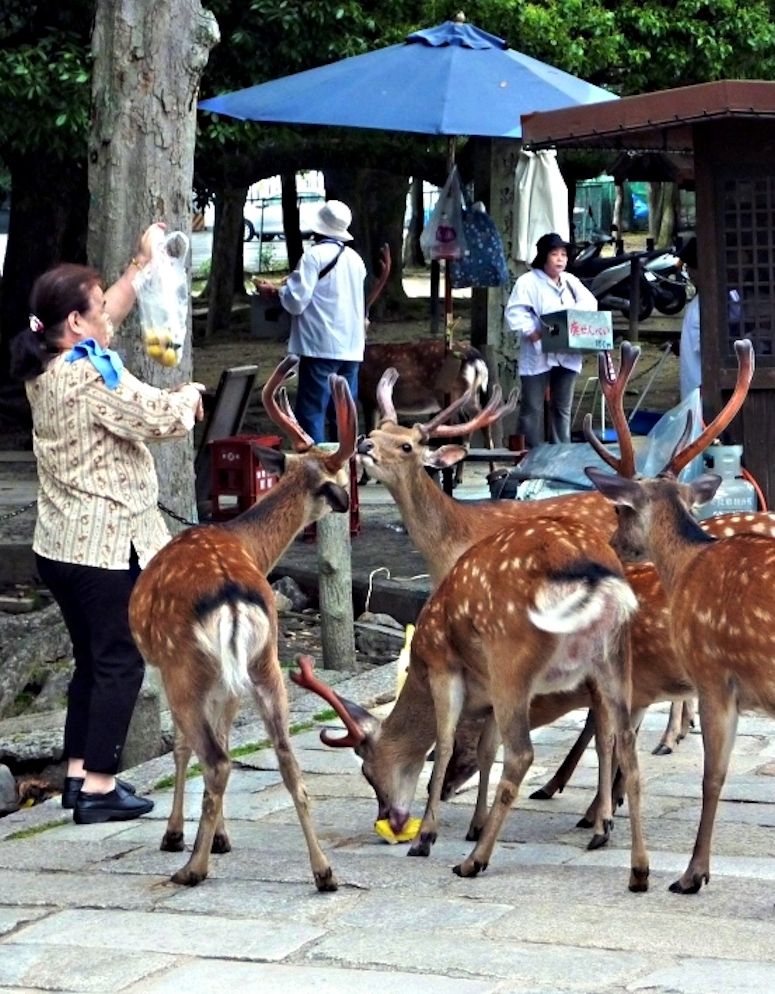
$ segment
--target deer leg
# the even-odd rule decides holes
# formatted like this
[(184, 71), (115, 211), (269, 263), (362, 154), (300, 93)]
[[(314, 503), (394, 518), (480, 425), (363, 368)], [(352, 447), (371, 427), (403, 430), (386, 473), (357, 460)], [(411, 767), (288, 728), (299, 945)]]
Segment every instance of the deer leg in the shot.
[[(595, 732), (594, 715), (591, 708), (588, 712), (584, 727), (560, 766), (547, 783), (530, 795), (530, 799), (551, 799), (555, 793), (561, 793), (569, 781), (577, 766), (579, 761)], [(579, 823), (578, 827), (592, 827), (594, 819), (585, 824)]]
[(653, 755), (667, 755), (672, 753), (679, 743), (687, 734), (690, 726), (693, 722), (693, 706), (690, 697), (682, 700), (672, 701), (667, 726), (658, 744), (653, 751)]
[[(625, 794), (625, 787), (621, 769), (618, 763), (616, 750), (614, 747), (613, 756), (613, 779), (611, 787), (611, 802), (613, 811), (622, 806)], [(591, 828), (595, 826), (599, 801), (599, 793), (598, 791), (585, 814), (577, 823), (577, 828)], [(646, 709), (638, 709), (631, 712), (631, 722), (637, 735)]]
[(495, 709), (497, 722), (504, 746), (504, 764), (503, 775), (496, 789), (494, 800), (477, 844), (465, 860), (453, 868), (453, 872), (462, 877), (473, 877), (486, 869), (505, 818), (516, 799), (519, 788), (533, 760), (534, 754), (529, 731), (529, 694), (517, 692), (510, 692), (503, 695), (503, 700), (496, 702)]
[(174, 733), (173, 753), (175, 766), (175, 780), (172, 807), (160, 846), (161, 851), (180, 852), (184, 851), (184, 804), (186, 775), (192, 751), (179, 729), (175, 724)]
[(453, 752), (455, 731), (461, 714), (465, 697), (465, 688), (462, 676), (456, 674), (437, 680), (431, 679), (431, 687), (436, 715), (437, 726), (434, 764), (428, 792), (426, 807), (419, 830), (408, 852), (409, 856), (428, 856), (438, 834), (438, 813), (445, 773)]
[(598, 786), (595, 810), (594, 833), (586, 848), (593, 850), (601, 847), (609, 841), (613, 823), (612, 790), (612, 767), (614, 747), (613, 720), (610, 712), (595, 683), (590, 681), (589, 687), (594, 715), (595, 738), (598, 761)]
[(480, 837), (487, 815), (487, 803), (490, 775), (499, 743), (499, 738), (494, 715), (490, 714), (485, 720), (478, 744), (477, 753), (480, 775), (475, 810), (466, 835), (466, 841), (477, 841)]
[[(224, 706), (217, 724), (217, 737), (227, 755), (229, 754), (229, 734), (240, 705), (239, 697), (231, 697)], [(225, 825), (222, 808), (220, 817), (216, 826), (210, 851), (217, 854), (223, 854), (231, 851), (231, 843)]]
[(614, 718), (617, 755), (626, 790), (631, 830), (631, 869), (628, 889), (633, 892), (642, 892), (648, 890), (649, 862), (642, 825), (640, 776), (636, 748), (636, 733), (632, 725), (631, 715), (624, 693), (616, 692), (616, 682), (612, 679), (606, 681), (607, 686), (600, 685), (599, 689), (604, 692)]
[(171, 877), (173, 882), (190, 886), (200, 883), (208, 875), (209, 859), (216, 827), (222, 817), (222, 805), (231, 765), (228, 753), (223, 748), (209, 722), (201, 715), (190, 716), (179, 722), (181, 734), (190, 743), (203, 768), (204, 789), (200, 820), (192, 854), (188, 862)]
[(710, 852), (713, 828), (721, 790), (724, 784), (736, 735), (738, 716), (737, 696), (725, 687), (718, 687), (711, 694), (706, 690), (699, 695), (699, 709), (704, 752), (703, 793), (701, 817), (692, 857), (684, 874), (669, 887), (671, 892), (684, 894), (698, 893), (703, 883), (709, 883)]
[(300, 768), (291, 747), (286, 690), (276, 653), (276, 647), (272, 646), (257, 665), (252, 677), (256, 702), (275, 751), (282, 779), (292, 798), (306, 842), (316, 887), (319, 892), (336, 892), (338, 885), (329, 862), (319, 844), (310, 813), (309, 799)]

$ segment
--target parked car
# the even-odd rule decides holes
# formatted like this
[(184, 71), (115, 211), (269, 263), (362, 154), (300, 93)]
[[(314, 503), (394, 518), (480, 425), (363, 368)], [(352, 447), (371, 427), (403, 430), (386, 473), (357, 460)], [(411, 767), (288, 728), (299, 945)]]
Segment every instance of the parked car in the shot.
[[(243, 215), (244, 221), (244, 241), (250, 241), (260, 235), (262, 240), (269, 241), (275, 238), (284, 238), (282, 203), (280, 195), (246, 202)], [(319, 208), (325, 203), (325, 196), (316, 192), (301, 192), (298, 196), (300, 232), (303, 238), (309, 238), (312, 233), (312, 224)]]

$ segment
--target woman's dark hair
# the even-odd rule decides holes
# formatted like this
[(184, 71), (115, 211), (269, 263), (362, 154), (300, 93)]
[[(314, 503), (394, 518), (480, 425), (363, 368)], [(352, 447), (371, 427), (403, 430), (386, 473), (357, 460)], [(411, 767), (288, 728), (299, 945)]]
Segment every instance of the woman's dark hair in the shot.
[(83, 313), (89, 309), (91, 289), (101, 282), (100, 274), (90, 267), (68, 263), (56, 266), (39, 276), (33, 286), (30, 298), (30, 312), (42, 325), (42, 330), (34, 331), (28, 327), (15, 337), (11, 343), (11, 377), (25, 381), (39, 376), (59, 351), (57, 347), (65, 331), (65, 320), (72, 311)]

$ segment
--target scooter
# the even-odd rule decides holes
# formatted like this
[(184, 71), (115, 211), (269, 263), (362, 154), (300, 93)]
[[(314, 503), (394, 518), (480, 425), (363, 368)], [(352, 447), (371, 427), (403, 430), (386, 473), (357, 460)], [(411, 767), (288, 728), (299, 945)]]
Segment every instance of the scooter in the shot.
[(667, 315), (677, 315), (686, 305), (691, 284), (680, 259), (670, 252), (664, 252), (644, 264), (644, 274), (651, 287), (656, 309), (661, 313)]
[[(598, 254), (603, 245), (596, 240), (579, 252), (568, 266), (568, 271), (579, 278), (597, 299), (601, 309), (618, 310), (628, 319), (630, 314), (630, 284), (633, 260), (637, 258), (648, 259), (653, 253), (646, 252), (624, 253), (616, 256), (602, 257)], [(640, 279), (640, 297), (638, 318), (642, 321), (649, 317), (654, 307), (654, 295), (651, 284), (643, 272)]]

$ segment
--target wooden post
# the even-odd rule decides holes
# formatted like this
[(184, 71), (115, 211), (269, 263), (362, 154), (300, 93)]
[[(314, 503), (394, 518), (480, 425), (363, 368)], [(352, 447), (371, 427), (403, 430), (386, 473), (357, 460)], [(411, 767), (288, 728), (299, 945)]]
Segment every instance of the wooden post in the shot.
[[(316, 524), (319, 604), (321, 621), (321, 644), (324, 669), (351, 670), (355, 659), (354, 620), (352, 594), (350, 523), (350, 513), (329, 513)], [(319, 448), (327, 448), (328, 444), (319, 444)], [(334, 444), (330, 448), (334, 449), (338, 446)]]
[(635, 256), (632, 260), (629, 299), (630, 297), (629, 318), (629, 335), (631, 343), (637, 343), (639, 339), (640, 284), (642, 269), (640, 257)]
[(430, 264), (430, 313), (431, 333), (434, 338), (438, 333), (440, 322), (439, 289), (440, 287), (440, 264), (439, 260), (432, 260)]

